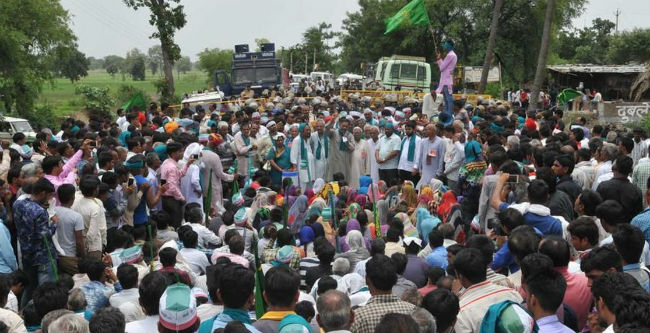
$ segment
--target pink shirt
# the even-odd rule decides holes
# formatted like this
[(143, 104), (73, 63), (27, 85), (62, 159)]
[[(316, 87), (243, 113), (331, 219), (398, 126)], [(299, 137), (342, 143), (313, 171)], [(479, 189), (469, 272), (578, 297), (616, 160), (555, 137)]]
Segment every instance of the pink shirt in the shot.
[(590, 306), (593, 299), (590, 288), (588, 286), (588, 278), (582, 273), (568, 273), (568, 267), (556, 267), (555, 270), (562, 274), (567, 283), (567, 288), (564, 297), (563, 302), (569, 305), (575, 312), (578, 318), (578, 327), (584, 327), (590, 310)]
[(167, 191), (162, 194), (165, 196), (169, 196), (173, 197), (177, 200), (184, 201), (185, 199), (181, 191), (180, 186), (180, 179), (184, 176), (188, 169), (189, 164), (186, 164), (182, 170), (178, 169), (178, 162), (171, 158), (167, 158), (161, 165), (161, 179), (165, 179), (167, 181), (168, 187)]
[(440, 70), (440, 78), (438, 86), (436, 92), (440, 93), (443, 87), (447, 85), (449, 93), (452, 93), (453, 77), (452, 73), (455, 68), (457, 61), (457, 56), (452, 49), (447, 54), (444, 59), (436, 60)]
[(60, 174), (57, 176), (44, 174), (44, 178), (50, 181), (54, 186), (56, 191), (60, 185), (65, 184), (75, 184), (75, 173), (72, 172), (80, 161), (83, 155), (83, 151), (79, 150), (65, 163)]

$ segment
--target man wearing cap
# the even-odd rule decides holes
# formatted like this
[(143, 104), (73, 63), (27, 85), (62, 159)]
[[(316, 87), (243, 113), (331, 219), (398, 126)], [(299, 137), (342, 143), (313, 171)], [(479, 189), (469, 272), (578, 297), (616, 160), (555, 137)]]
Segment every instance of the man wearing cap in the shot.
[(165, 291), (159, 301), (159, 310), (158, 331), (162, 333), (189, 332), (194, 332), (199, 329), (200, 324), (200, 320), (197, 314), (196, 298), (189, 286), (179, 282), (169, 286)]
[[(443, 113), (447, 115), (449, 124), (453, 119), (454, 101), (452, 93), (453, 93), (453, 74), (457, 61), (457, 56), (453, 50), (454, 48), (454, 42), (449, 38), (444, 44), (444, 48), (447, 53), (444, 59), (442, 59), (439, 53), (436, 54), (437, 64), (440, 70), (440, 77), (438, 89), (436, 89), (436, 93), (442, 92), (444, 99), (444, 109)], [(448, 123), (444, 123), (444, 125), (448, 125)]]
[(430, 119), (439, 113), (440, 108), (443, 104), (443, 95), (436, 91), (436, 85), (432, 85), (429, 93), (423, 96), (422, 113), (424, 114)]
[(328, 174), (325, 179), (332, 180), (335, 173), (342, 173), (346, 181), (350, 182), (350, 170), (352, 158), (352, 153), (355, 148), (354, 140), (351, 132), (349, 131), (350, 121), (341, 115), (335, 119), (338, 121), (338, 129), (333, 128), (333, 122), (329, 122), (327, 125), (327, 134), (330, 140), (330, 162), (327, 169)]
[(298, 171), (298, 177), (301, 189), (305, 191), (312, 186), (314, 178), (314, 158), (310, 144), (311, 128), (305, 123), (301, 123), (299, 126), (299, 135), (293, 139), (290, 152), (290, 158), (292, 166), (292, 171)]
[(392, 122), (387, 122), (384, 131), (385, 135), (379, 139), (375, 153), (375, 158), (378, 164), (379, 178), (387, 183), (385, 184), (394, 185), (398, 180), (398, 173), (397, 169), (399, 160), (399, 156), (401, 145), (401, 140), (394, 132), (394, 126)]
[(315, 131), (311, 134), (310, 143), (311, 148), (314, 153), (314, 172), (313, 179), (323, 178), (324, 180), (327, 173), (328, 160), (329, 152), (329, 137), (326, 135), (324, 130), (325, 126), (325, 121), (322, 119), (318, 119), (315, 126)]

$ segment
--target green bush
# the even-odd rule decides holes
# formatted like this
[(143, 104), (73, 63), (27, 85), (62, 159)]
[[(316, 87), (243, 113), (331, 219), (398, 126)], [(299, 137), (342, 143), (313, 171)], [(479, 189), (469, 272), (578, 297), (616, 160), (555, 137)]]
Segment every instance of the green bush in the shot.
[(47, 104), (36, 105), (32, 112), (21, 112), (21, 114), (16, 116), (26, 118), (35, 130), (38, 130), (42, 128), (47, 127), (51, 129), (56, 132), (58, 121), (57, 123), (56, 118), (54, 115), (54, 108), (52, 104), (46, 103)]
[(88, 112), (103, 116), (110, 114), (110, 110), (115, 104), (115, 100), (110, 95), (109, 88), (105, 87), (105, 88), (92, 87), (84, 85), (78, 85), (75, 90), (75, 93), (82, 96), (82, 104)]

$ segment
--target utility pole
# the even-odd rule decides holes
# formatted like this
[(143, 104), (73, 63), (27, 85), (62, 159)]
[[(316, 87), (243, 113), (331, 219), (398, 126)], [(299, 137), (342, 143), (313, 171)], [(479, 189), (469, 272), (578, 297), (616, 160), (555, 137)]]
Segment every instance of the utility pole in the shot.
[(614, 14), (616, 19), (615, 20), (615, 32), (618, 33), (619, 19), (619, 17), (621, 13), (620, 9), (617, 9)]
[(307, 75), (308, 71), (307, 73), (308, 61), (308, 54), (309, 53), (305, 52), (305, 69), (304, 74)]
[(313, 58), (313, 62), (312, 71), (315, 71), (316, 69), (316, 48), (314, 48)]
[(290, 72), (293, 73), (293, 52), (291, 49), (290, 54)]

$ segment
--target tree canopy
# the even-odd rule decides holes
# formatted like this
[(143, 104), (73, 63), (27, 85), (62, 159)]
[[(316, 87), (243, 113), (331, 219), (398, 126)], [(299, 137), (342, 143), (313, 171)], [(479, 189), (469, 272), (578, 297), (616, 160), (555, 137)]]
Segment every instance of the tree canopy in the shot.
[(214, 72), (217, 70), (224, 70), (228, 72), (230, 71), (232, 65), (233, 55), (233, 50), (221, 50), (217, 48), (209, 49), (206, 48), (198, 54), (198, 61), (197, 66), (200, 70), (205, 72), (207, 75), (207, 81), (212, 82)]

